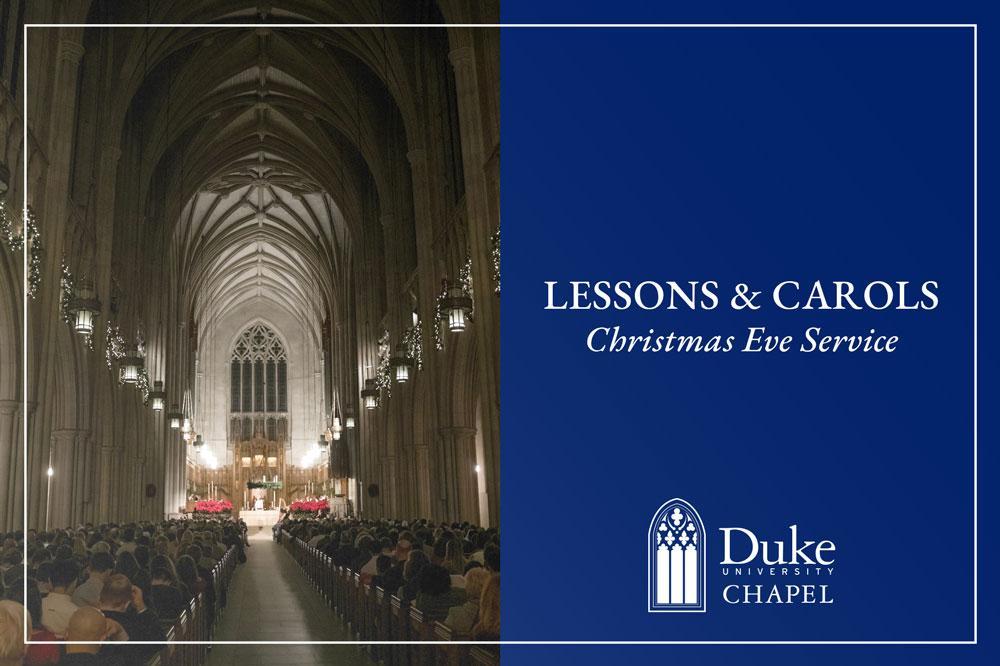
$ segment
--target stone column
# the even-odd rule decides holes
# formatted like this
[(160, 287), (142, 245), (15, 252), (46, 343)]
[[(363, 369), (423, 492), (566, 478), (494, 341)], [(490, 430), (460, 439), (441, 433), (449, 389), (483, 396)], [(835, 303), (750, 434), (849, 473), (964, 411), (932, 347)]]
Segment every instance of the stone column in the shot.
[[(440, 402), (444, 389), (439, 378), (441, 356), (435, 348), (435, 329), (438, 325), (437, 301), (442, 275), (437, 274), (439, 269), (434, 252), (434, 209), (431, 194), (431, 184), (426, 151), (421, 148), (415, 148), (407, 153), (411, 168), (415, 220), (418, 273), (419, 312), (422, 323), (424, 362), (422, 390), (426, 391), (429, 399), (417, 401), (416, 408), (426, 411), (421, 416), (420, 422), (424, 424), (424, 432), (413, 432), (414, 442), (433, 442), (438, 430)], [(418, 515), (434, 519), (436, 506), (432, 499), (440, 485), (440, 471), (438, 467), (430, 464), (430, 452), (427, 445), (417, 446), (415, 461), (416, 472), (415, 503), (419, 508)]]
[(475, 327), (481, 371), (479, 377), (481, 387), (483, 438), (489, 500), (489, 516), (495, 524), (499, 523), (499, 303), (492, 292), (492, 264), (490, 256), (491, 239), (494, 229), (489, 207), (487, 177), (484, 169), (487, 159), (484, 143), (484, 133), (474, 48), (466, 46), (450, 51), (449, 57), (454, 67), (459, 115), (468, 220), (469, 237), (475, 295)]
[(416, 504), (416, 515), (423, 517), (432, 517), (432, 509), (430, 475), (429, 447), (425, 445), (416, 445), (415, 448)]
[(98, 470), (99, 490), (97, 501), (97, 513), (101, 521), (110, 519), (113, 494), (113, 467), (117, 452), (114, 446), (106, 443), (102, 443), (99, 450), (99, 466)]
[(46, 493), (48, 504), (46, 513), (48, 520), (48, 529), (74, 526), (82, 497), (82, 477), (85, 471), (80, 464), (81, 454), (81, 444), (87, 435), (86, 431), (75, 429), (60, 429), (52, 431), (50, 442), (50, 465), (54, 472), (53, 476), (42, 481), (47, 485)]
[(466, 427), (445, 427), (440, 429), (442, 443), (440, 463), (445, 474), (445, 478), (446, 520), (478, 522), (478, 493), (477, 476), (475, 470), (475, 429)]
[[(45, 474), (51, 454), (49, 450), (53, 397), (58, 381), (55, 349), (58, 344), (61, 290), (58, 278), (66, 237), (66, 222), (69, 218), (69, 174), (74, 137), (77, 100), (77, 81), (84, 49), (78, 38), (64, 36), (82, 32), (80, 29), (61, 29), (53, 71), (47, 77), (52, 84), (51, 111), (47, 116), (48, 122), (47, 167), (41, 182), (26, 193), (37, 214), (45, 248), (42, 270), (44, 277), (32, 314), (29, 318), (29, 399), (43, 406), (42, 419), (34, 419), (29, 434), (29, 479), (41, 479), (40, 488), (30, 484), (29, 525), (37, 525), (44, 521), (44, 509), (47, 484)], [(27, 86), (46, 85), (45, 77)], [(34, 133), (39, 136), (39, 127), (35, 124)], [(34, 156), (26, 154), (29, 164)], [(40, 191), (46, 193), (44, 197), (37, 195)]]
[(12, 491), (16, 484), (16, 477), (24, 473), (20, 465), (16, 464), (21, 443), (21, 420), (17, 418), (20, 412), (20, 403), (15, 400), (0, 400), (0, 531), (10, 531), (20, 524), (20, 520), (14, 521), (11, 509), (15, 499)]

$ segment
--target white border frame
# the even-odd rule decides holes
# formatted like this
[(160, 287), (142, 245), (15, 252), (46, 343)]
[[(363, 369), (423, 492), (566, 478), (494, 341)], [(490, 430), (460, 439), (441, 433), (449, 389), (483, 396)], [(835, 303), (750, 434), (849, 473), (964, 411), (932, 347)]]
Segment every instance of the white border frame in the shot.
[[(868, 29), (922, 28), (971, 29), (973, 40), (973, 341), (973, 486), (974, 496), (973, 565), (973, 638), (969, 640), (803, 640), (775, 640), (573, 641), (566, 640), (554, 641), (310, 641), (134, 641), (133, 644), (179, 645), (195, 644), (216, 645), (362, 645), (397, 644), (544, 645), (978, 645), (978, 23), (618, 23), (550, 23), (434, 24), (252, 24), (208, 24), (166, 23), (162, 24), (54, 23), (25, 24), (23, 28), (24, 59), (23, 68), (23, 215), (28, 215), (28, 28), (88, 27), (95, 28), (235, 28), (250, 29), (259, 27), (304, 29), (327, 28), (435, 28), (466, 27), (470, 28), (657, 29), (841, 28)], [(27, 403), (27, 380), (28, 252), (25, 246), (23, 254), (23, 359), (22, 404), (24, 460), (24, 528), (28, 526), (27, 469), (28, 416)], [(26, 619), (24, 644), (64, 644), (62, 641), (30, 641)], [(24, 540), (24, 558), (27, 563), (27, 539)], [(23, 587), (27, 595), (27, 577)]]

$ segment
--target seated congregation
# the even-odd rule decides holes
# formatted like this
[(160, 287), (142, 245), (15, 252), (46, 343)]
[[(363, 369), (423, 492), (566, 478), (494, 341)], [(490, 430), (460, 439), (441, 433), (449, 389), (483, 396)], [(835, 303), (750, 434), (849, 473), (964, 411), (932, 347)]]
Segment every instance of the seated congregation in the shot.
[(498, 641), (500, 637), (500, 565), (499, 532), (496, 528), (481, 529), (467, 523), (439, 525), (424, 521), (361, 521), (350, 519), (298, 520), (287, 517), (275, 527), (275, 538), (283, 543), (331, 605), (336, 608), (360, 640), (455, 640)]
[[(205, 656), (204, 646), (183, 646), (183, 650), (136, 643), (140, 641), (207, 640), (226, 600), (226, 585), (237, 563), (245, 560), (245, 529), (238, 522), (173, 520), (155, 524), (103, 525), (42, 532), (33, 531), (4, 534), (2, 588), (4, 601), (0, 602), (0, 664), (93, 664), (200, 663)], [(32, 641), (52, 641), (57, 643), (24, 645), (22, 634), (26, 620)], [(27, 542), (28, 562), (23, 562), (24, 538)], [(73, 641), (104, 642), (100, 644), (77, 643)]]

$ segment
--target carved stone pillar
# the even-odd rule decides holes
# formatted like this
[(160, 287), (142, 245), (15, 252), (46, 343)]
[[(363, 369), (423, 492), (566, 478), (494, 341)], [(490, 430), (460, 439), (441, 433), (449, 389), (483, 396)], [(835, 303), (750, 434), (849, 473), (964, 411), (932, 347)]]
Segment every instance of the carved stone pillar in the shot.
[(468, 521), (477, 524), (479, 514), (477, 476), (475, 470), (475, 429), (466, 427), (444, 427), (440, 429), (441, 444), (439, 455), (439, 463), (444, 471), (444, 485), (442, 498), (445, 504), (444, 519), (450, 521)]
[(47, 528), (58, 528), (74, 526), (78, 521), (79, 508), (82, 501), (84, 465), (80, 464), (83, 454), (82, 448), (87, 435), (86, 431), (75, 429), (61, 429), (52, 431), (50, 441), (50, 466), (54, 474), (47, 478), (47, 508), (46, 512)]
[(489, 204), (487, 175), (485, 169), (488, 156), (485, 150), (479, 86), (474, 48), (467, 46), (450, 51), (449, 56), (454, 68), (457, 94), (468, 217), (469, 242), (475, 292), (475, 327), (481, 371), (479, 377), (482, 400), (482, 416), (484, 451), (490, 517), (495, 524), (499, 522), (499, 301), (492, 293), (491, 239), (494, 229)]
[(429, 450), (426, 445), (417, 445), (415, 447), (416, 505), (416, 515), (429, 518), (433, 517), (432, 511), (430, 473)]
[(15, 497), (12, 491), (16, 484), (16, 477), (24, 473), (18, 463), (18, 451), (21, 447), (21, 420), (17, 418), (20, 412), (20, 402), (13, 400), (0, 400), (0, 531), (9, 531), (14, 529), (15, 524), (20, 525), (21, 520), (14, 521), (11, 508), (15, 501)]

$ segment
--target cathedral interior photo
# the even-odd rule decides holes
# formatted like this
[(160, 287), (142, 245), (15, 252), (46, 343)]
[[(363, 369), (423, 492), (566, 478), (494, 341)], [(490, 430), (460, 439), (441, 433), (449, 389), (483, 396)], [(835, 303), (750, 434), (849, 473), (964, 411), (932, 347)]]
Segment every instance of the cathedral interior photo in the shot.
[(499, 210), (499, 32), (496, 0), (307, 0), (180, 2), (173, 0), (2, 0), (0, 8), (0, 519), (3, 600), (0, 604), (0, 664), (490, 664), (499, 662), (500, 468), (499, 405), (500, 223)]

